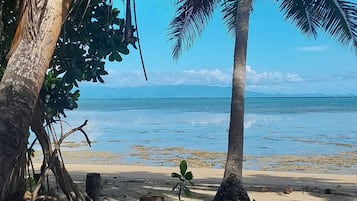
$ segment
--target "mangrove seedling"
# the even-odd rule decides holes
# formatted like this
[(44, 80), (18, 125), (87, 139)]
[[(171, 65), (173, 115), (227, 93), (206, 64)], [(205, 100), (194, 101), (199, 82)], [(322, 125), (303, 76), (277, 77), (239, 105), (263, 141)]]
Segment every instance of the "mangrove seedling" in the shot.
[(182, 160), (179, 166), (180, 170), (180, 174), (175, 172), (173, 172), (171, 173), (171, 177), (176, 178), (179, 180), (176, 184), (172, 189), (172, 191), (176, 191), (174, 190), (178, 189), (178, 200), (181, 201), (181, 196), (182, 192), (188, 197), (190, 197), (192, 193), (187, 185), (193, 185), (191, 186), (195, 185), (191, 182), (193, 178), (193, 175), (191, 171), (187, 171), (187, 162), (184, 160)]

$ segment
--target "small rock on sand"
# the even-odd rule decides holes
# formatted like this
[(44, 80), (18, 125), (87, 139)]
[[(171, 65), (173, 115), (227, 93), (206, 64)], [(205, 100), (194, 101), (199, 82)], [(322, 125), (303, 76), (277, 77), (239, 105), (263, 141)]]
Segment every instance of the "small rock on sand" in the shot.
[(269, 191), (268, 188), (264, 187), (261, 187), (260, 190), (260, 192), (268, 192)]
[(143, 195), (145, 196), (141, 196), (140, 201), (164, 201), (164, 197), (162, 196), (157, 196), (147, 195)]
[(290, 186), (288, 186), (284, 188), (283, 193), (285, 194), (289, 194), (293, 192), (293, 188)]

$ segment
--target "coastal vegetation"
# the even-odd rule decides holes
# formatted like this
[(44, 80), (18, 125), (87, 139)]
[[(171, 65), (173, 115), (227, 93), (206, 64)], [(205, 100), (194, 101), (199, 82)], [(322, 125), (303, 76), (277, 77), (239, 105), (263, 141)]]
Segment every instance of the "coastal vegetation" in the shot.
[(191, 171), (187, 171), (188, 167), (186, 160), (182, 160), (179, 165), (180, 173), (172, 172), (170, 176), (179, 180), (172, 189), (172, 191), (176, 191), (174, 190), (178, 189), (178, 200), (181, 201), (181, 194), (183, 193), (188, 197), (190, 197), (192, 193), (189, 188), (188, 185), (195, 185), (192, 183), (193, 177), (193, 175)]
[[(208, 21), (212, 16), (218, 5), (222, 8), (223, 18), (227, 26), (228, 31), (232, 33), (235, 39), (232, 82), (232, 89), (228, 146), (227, 158), (225, 166), (225, 171), (222, 183), (214, 199), (215, 201), (228, 200), (250, 200), (241, 183), (242, 177), (243, 155), (244, 109), (244, 105), (246, 73), (246, 62), (249, 22), (249, 16), (254, 7), (252, 0), (177, 0), (175, 3), (177, 8), (174, 19), (170, 22), (169, 35), (170, 40), (174, 41), (173, 54), (174, 59), (178, 59), (183, 49), (191, 46), (196, 36), (200, 36), (204, 28)], [(284, 14), (286, 19), (295, 24), (300, 31), (309, 36), (316, 37), (321, 29), (336, 39), (343, 45), (357, 49), (357, 4), (353, 2), (325, 0), (318, 1), (314, 0), (278, 0), (281, 10)]]
[[(129, 20), (119, 19), (119, 9), (113, 8), (111, 2), (98, 0), (86, 1), (71, 1), (67, 0), (59, 1), (38, 0), (34, 1), (2, 1), (0, 8), (1, 23), (0, 30), (1, 38), (0, 42), (1, 48), (0, 76), (1, 80), (0, 89), (0, 109), (2, 114), (0, 118), (0, 162), (1, 166), (0, 175), (0, 200), (21, 200), (25, 190), (26, 154), (30, 128), (42, 147), (43, 157), (43, 163), (40, 174), (44, 174), (47, 169), (51, 169), (60, 181), (60, 186), (69, 199), (80, 199), (80, 192), (72, 194), (70, 189), (66, 189), (66, 184), (73, 183), (67, 172), (61, 165), (61, 156), (57, 147), (52, 150), (49, 130), (53, 131), (52, 124), (61, 121), (61, 116), (65, 116), (65, 110), (71, 110), (77, 107), (77, 103), (79, 96), (79, 81), (104, 82), (102, 76), (108, 74), (104, 67), (107, 60), (120, 62), (123, 55), (127, 55), (129, 51), (128, 47), (129, 43), (135, 47), (136, 39), (133, 34), (133, 25), (125, 23)], [(82, 129), (84, 125), (77, 128)]]

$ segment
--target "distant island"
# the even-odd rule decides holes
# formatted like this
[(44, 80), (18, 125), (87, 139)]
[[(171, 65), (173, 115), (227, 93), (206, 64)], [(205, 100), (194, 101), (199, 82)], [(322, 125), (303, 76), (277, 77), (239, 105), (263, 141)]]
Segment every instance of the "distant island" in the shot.
[[(92, 85), (90, 86), (80, 86), (81, 94), (81, 98), (197, 98), (202, 97), (209, 98), (218, 97), (216, 98), (225, 97), (231, 97), (231, 87), (221, 86), (207, 86), (185, 85), (152, 86), (123, 87), (109, 87), (97, 85)], [(250, 91), (246, 91), (246, 97), (320, 97), (343, 96), (356, 96), (355, 94), (339, 95), (315, 94), (280, 94), (278, 93), (274, 94), (262, 93)]]

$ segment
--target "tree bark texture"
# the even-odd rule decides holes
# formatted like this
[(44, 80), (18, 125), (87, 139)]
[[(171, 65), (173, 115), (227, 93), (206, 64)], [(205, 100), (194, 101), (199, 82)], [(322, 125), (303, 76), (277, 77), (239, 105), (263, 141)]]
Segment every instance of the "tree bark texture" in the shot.
[(214, 201), (249, 201), (250, 199), (241, 182), (242, 178), (243, 158), (243, 147), (244, 125), (244, 106), (245, 88), (246, 66), (246, 55), (247, 49), (249, 17), (252, 5), (252, 0), (238, 0), (238, 5), (236, 19), (236, 30), (235, 43), (234, 58), (233, 75), (232, 88), (231, 111), (228, 144), (227, 158), (225, 167), (224, 178), (215, 196)]
[(26, 152), (33, 107), (36, 102), (48, 67), (62, 26), (63, 19), (67, 12), (68, 8), (65, 0), (29, 0), (23, 2), (22, 15), (18, 25), (17, 32), (18, 37), (14, 39), (6, 70), (0, 84), (0, 185), (0, 201), (11, 200), (22, 200), (24, 189), (24, 177), (26, 160), (25, 156)]
[(3, 28), (4, 24), (3, 19), (3, 6), (4, 2), (2, 1), (0, 1), (0, 36), (2, 36)]
[(232, 89), (231, 109), (228, 146), (227, 161), (226, 161), (224, 177), (225, 178), (229, 177), (232, 174), (236, 175), (241, 181), (242, 175), (243, 153), (243, 143), (244, 121), (244, 105), (245, 85), (246, 63), (246, 58), (248, 35), (249, 14), (250, 14), (252, 4), (251, 0), (239, 0), (237, 12), (237, 19), (235, 43), (234, 58)]
[(236, 175), (232, 174), (223, 180), (213, 200), (214, 201), (250, 201), (250, 199), (240, 180)]

